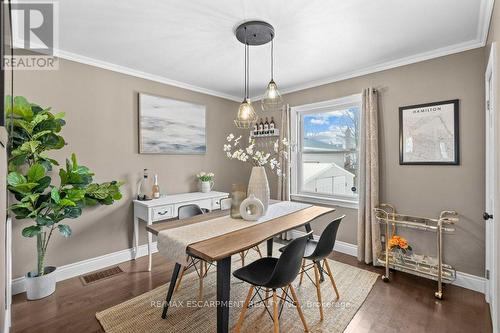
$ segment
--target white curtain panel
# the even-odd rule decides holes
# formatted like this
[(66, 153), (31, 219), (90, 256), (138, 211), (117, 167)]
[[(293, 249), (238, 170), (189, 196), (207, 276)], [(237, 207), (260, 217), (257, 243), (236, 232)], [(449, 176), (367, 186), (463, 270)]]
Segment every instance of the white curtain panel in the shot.
[[(290, 149), (288, 146), (287, 151), (287, 158), (280, 157), (279, 161), (282, 168), (283, 174), (278, 177), (278, 187), (277, 196), (278, 200), (286, 201), (290, 200), (290, 165), (289, 161), (290, 155)], [(281, 113), (281, 119), (280, 140), (286, 138), (289, 142), (290, 138), (290, 108), (288, 104), (285, 104)], [(290, 240), (291, 238), (290, 232), (286, 232), (281, 235), (281, 238), (285, 240)]]
[(376, 262), (376, 258), (381, 249), (380, 234), (380, 229), (374, 217), (373, 208), (379, 204), (379, 160), (378, 137), (378, 98), (377, 93), (373, 88), (363, 89), (362, 96), (362, 106), (360, 136), (359, 185), (358, 231), (357, 235), (358, 251), (358, 260), (367, 263)]

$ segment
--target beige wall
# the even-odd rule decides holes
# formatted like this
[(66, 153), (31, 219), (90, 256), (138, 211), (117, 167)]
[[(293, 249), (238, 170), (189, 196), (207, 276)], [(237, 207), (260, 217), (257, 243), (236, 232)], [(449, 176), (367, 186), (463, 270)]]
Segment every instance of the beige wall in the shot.
[[(285, 95), (286, 102), (293, 106), (332, 99), (361, 92), (362, 88), (373, 86), (379, 90), (380, 102), (380, 189), (381, 201), (393, 203), (399, 211), (411, 214), (434, 217), (443, 209), (456, 209), (460, 214), (460, 221), (455, 234), (444, 237), (445, 247), (445, 260), (461, 271), (484, 277), (484, 223), (481, 217), (484, 207), (484, 75), (485, 61), (484, 48), (474, 50), (418, 63), (300, 91)], [(457, 166), (399, 166), (399, 139), (398, 108), (402, 106), (446, 100), (460, 98), (460, 126), (461, 164)], [(349, 215), (339, 229), (339, 239), (351, 243), (356, 243), (356, 210), (342, 208), (337, 213)], [(419, 234), (409, 236), (419, 251), (430, 251), (434, 246), (434, 242), (427, 241)], [(316, 228), (319, 232), (327, 221), (317, 223)]]
[[(250, 169), (236, 161), (228, 161), (223, 154), (222, 146), (226, 136), (230, 131), (235, 132), (233, 121), (238, 103), (186, 90), (69, 61), (61, 60), (59, 71), (17, 71), (15, 79), (15, 94), (26, 96), (29, 100), (44, 106), (51, 106), (53, 110), (66, 112), (67, 124), (62, 133), (68, 143), (67, 147), (52, 154), (61, 162), (73, 152), (77, 154), (79, 161), (95, 172), (95, 181), (122, 180), (126, 182), (123, 199), (112, 206), (87, 209), (79, 219), (68, 221), (74, 233), (68, 240), (58, 236), (53, 239), (48, 251), (47, 264), (60, 266), (132, 247), (133, 212), (131, 200), (136, 190), (136, 185), (143, 168), (148, 168), (151, 175), (158, 172), (161, 191), (171, 194), (196, 190), (195, 174), (201, 170), (212, 171), (216, 174), (216, 190), (229, 191), (233, 182), (247, 183)], [(208, 153), (204, 155), (138, 155), (138, 92), (144, 92), (206, 105)], [(21, 237), (21, 229), (30, 223), (26, 221), (14, 221), (13, 226), (13, 276), (18, 277), (35, 267), (35, 240)], [(141, 234), (141, 244), (147, 241), (142, 223)]]

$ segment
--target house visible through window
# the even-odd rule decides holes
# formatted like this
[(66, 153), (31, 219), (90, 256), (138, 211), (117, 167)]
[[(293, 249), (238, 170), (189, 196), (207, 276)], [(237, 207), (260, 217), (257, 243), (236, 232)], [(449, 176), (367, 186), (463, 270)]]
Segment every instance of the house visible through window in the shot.
[(355, 206), (358, 200), (359, 152), (358, 148), (361, 102), (359, 94), (335, 100), (292, 108), (292, 140), (294, 151), (292, 155), (292, 195), (301, 199), (324, 201), (333, 201), (333, 203)]

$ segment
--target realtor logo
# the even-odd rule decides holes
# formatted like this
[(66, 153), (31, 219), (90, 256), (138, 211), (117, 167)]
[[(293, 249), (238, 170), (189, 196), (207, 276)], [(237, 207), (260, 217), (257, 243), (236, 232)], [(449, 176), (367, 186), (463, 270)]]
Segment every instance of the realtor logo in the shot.
[(5, 4), (4, 10), (11, 10), (12, 24), (12, 36), (14, 48), (13, 55), (7, 54), (2, 65), (4, 69), (28, 70), (51, 70), (59, 68), (57, 59), (54, 55), (54, 51), (57, 47), (58, 35), (58, 4), (53, 2), (16, 2), (18, 3)]

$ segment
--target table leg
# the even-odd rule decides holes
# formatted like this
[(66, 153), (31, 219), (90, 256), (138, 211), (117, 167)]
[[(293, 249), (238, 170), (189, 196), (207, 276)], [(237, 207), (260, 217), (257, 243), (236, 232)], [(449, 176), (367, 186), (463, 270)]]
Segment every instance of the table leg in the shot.
[(169, 306), (173, 293), (181, 267), (180, 263), (176, 263), (172, 275), (167, 295), (165, 304), (164, 305), (162, 315), (162, 319), (164, 319), (167, 317), (167, 313)]
[(138, 227), (139, 223), (139, 219), (136, 217), (134, 217), (134, 248), (133, 259), (135, 260), (137, 256), (138, 249), (139, 243)]
[[(148, 271), (151, 271), (152, 267), (152, 238), (153, 236), (151, 232), (147, 232), (148, 236)], [(151, 225), (152, 223), (153, 222), (148, 222), (148, 225)]]
[[(305, 224), (306, 233), (308, 233), (312, 231), (312, 229), (310, 225), (310, 223), (306, 223), (308, 224)], [(311, 234), (310, 236), (309, 234), (309, 239), (313, 239), (313, 234)]]
[(217, 261), (217, 333), (229, 333), (229, 311), (230, 289), (231, 258), (232, 257), (228, 257), (221, 260)]
[(273, 252), (273, 238), (267, 240), (267, 256), (270, 257), (272, 256)]

